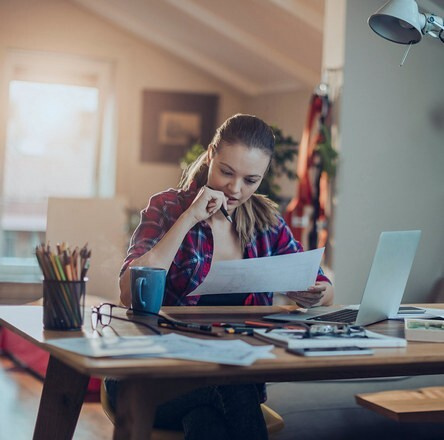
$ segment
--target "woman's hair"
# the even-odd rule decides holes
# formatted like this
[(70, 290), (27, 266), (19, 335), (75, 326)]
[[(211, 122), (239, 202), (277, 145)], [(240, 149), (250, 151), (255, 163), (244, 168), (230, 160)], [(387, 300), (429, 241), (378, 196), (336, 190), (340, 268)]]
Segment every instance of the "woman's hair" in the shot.
[[(221, 145), (226, 146), (241, 144), (248, 148), (258, 148), (270, 157), (270, 163), (274, 151), (275, 139), (271, 128), (263, 121), (255, 116), (243, 114), (236, 114), (225, 121), (217, 130), (206, 152), (202, 153), (199, 157), (184, 170), (178, 187), (187, 190), (194, 181), (199, 188), (207, 184), (209, 165), (209, 150), (216, 154)], [(236, 209), (234, 218), (237, 232), (241, 241), (242, 249), (253, 238), (256, 230), (266, 230), (269, 226), (277, 224), (278, 209), (275, 203), (263, 195), (253, 194), (248, 200)]]

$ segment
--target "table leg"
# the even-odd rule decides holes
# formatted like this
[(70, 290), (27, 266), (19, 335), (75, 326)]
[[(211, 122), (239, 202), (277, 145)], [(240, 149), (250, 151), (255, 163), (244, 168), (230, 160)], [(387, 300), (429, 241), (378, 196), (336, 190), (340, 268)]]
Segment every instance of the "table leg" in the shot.
[(162, 380), (164, 381), (130, 378), (122, 381), (119, 387), (119, 392), (116, 405), (116, 414), (114, 436), (114, 440), (149, 440), (150, 438), (156, 409), (157, 405), (199, 387), (205, 386), (199, 381), (194, 381)]
[(72, 439), (89, 381), (89, 376), (83, 375), (57, 359), (51, 355), (49, 362), (44, 383), (33, 439), (38, 440), (46, 439), (51, 440), (55, 439), (59, 440)]

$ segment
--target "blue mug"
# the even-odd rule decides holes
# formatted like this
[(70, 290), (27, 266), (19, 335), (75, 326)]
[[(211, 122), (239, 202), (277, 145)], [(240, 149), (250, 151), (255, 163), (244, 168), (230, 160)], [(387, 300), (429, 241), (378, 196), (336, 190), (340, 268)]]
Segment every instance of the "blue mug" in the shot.
[(159, 313), (159, 312), (163, 302), (166, 278), (166, 270), (161, 268), (143, 267), (135, 267), (130, 267), (131, 292), (132, 302), (131, 307), (134, 314), (139, 314), (143, 315), (143, 312)]

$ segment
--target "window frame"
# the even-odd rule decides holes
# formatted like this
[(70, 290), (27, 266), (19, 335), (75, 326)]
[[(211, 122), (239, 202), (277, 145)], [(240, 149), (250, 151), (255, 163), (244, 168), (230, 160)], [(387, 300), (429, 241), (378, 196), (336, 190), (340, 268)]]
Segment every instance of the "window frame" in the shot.
[[(117, 138), (114, 84), (115, 65), (111, 60), (102, 60), (84, 56), (76, 55), (9, 49), (6, 54), (3, 72), (3, 78), (0, 77), (0, 201), (3, 197), (4, 177), (9, 101), (9, 89), (11, 80), (19, 80), (95, 87), (99, 90), (98, 117), (98, 128), (96, 136), (96, 154), (94, 178), (94, 185), (92, 197), (111, 198), (115, 196), (116, 188), (116, 144)], [(40, 280), (41, 276), (34, 254), (28, 258), (4, 257), (0, 255), (0, 282), (35, 282)], [(3, 241), (3, 230), (0, 228), (0, 240)], [(0, 203), (0, 215), (2, 215), (3, 203)]]

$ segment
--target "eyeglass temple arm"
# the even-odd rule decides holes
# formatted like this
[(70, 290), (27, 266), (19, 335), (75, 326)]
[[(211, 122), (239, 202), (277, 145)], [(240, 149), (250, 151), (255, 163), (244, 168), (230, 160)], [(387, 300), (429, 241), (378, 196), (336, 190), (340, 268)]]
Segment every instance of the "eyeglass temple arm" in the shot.
[[(111, 307), (111, 317), (115, 317), (112, 313), (112, 308), (117, 308), (129, 311), (134, 311), (141, 315), (153, 316), (164, 319), (166, 321), (172, 324), (172, 325), (177, 322), (181, 322), (180, 321), (176, 321), (172, 319), (164, 313), (162, 314), (157, 313), (138, 309), (123, 307), (123, 306), (111, 303), (102, 303), (98, 306), (94, 306), (91, 308), (99, 311), (101, 307), (106, 305)], [(104, 316), (108, 316), (106, 314), (102, 313)], [(135, 322), (137, 321), (132, 321)]]
[(174, 327), (177, 326), (188, 327), (188, 328), (194, 325), (202, 330), (211, 331), (211, 324), (206, 325), (204, 324), (195, 324), (181, 321), (173, 319), (164, 313), (162, 314), (144, 311), (137, 309), (127, 309), (130, 310), (134, 310), (138, 313), (143, 314), (150, 316), (154, 316), (158, 317), (158, 323), (167, 323)]
[(110, 317), (111, 319), (115, 319), (127, 322), (129, 322), (144, 326), (148, 328), (155, 333), (159, 335), (163, 334), (157, 329), (149, 324), (140, 321), (129, 319), (123, 318), (116, 316), (95, 311), (97, 312), (94, 313), (99, 313), (100, 315)]
[(141, 315), (154, 316), (155, 316), (173, 325), (175, 324), (179, 324), (182, 322), (173, 319), (168, 316), (167, 314), (163, 313), (161, 314), (138, 309), (121, 307), (122, 306), (114, 306), (117, 307), (122, 308), (127, 310), (134, 311)]
[[(154, 316), (158, 317), (158, 323), (165, 322), (173, 326), (179, 326), (190, 327), (191, 323), (181, 321), (170, 318), (166, 313), (162, 312), (162, 314), (157, 313), (143, 310), (140, 309), (128, 308), (118, 305), (110, 303), (103, 303), (98, 307), (94, 307), (98, 310), (101, 306), (106, 305), (117, 308), (134, 311), (141, 315)], [(206, 325), (198, 324), (200, 328), (204, 330), (211, 331), (211, 325)], [(149, 325), (139, 321), (129, 320), (132, 322), (137, 322), (143, 325)], [(111, 314), (111, 318), (116, 316)], [(102, 315), (107, 316), (107, 315), (102, 313)], [(208, 328), (202, 328), (206, 326)], [(124, 319), (123, 317), (119, 319)]]

